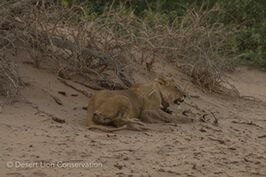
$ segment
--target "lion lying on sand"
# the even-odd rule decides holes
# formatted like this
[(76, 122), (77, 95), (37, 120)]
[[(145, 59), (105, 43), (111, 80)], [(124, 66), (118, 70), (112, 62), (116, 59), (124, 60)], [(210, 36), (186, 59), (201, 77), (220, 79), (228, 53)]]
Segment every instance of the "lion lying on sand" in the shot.
[[(143, 122), (174, 122), (177, 118), (172, 115), (167, 113), (162, 110), (167, 110), (170, 104), (179, 104), (184, 101), (185, 95), (184, 91), (183, 91), (169, 82), (161, 78), (157, 78), (150, 83), (146, 84), (138, 84), (126, 90), (114, 90), (116, 91), (107, 90), (99, 91), (89, 99), (88, 107), (87, 111), (88, 125), (89, 129), (99, 129), (105, 131), (115, 131), (124, 129), (137, 130), (143, 130), (147, 129)], [(113, 128), (108, 128), (104, 126), (113, 126)]]

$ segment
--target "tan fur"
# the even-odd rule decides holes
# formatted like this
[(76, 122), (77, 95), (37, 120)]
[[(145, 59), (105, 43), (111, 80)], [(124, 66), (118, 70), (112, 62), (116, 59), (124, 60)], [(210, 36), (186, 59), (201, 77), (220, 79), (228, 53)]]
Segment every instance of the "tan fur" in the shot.
[[(88, 104), (88, 125), (89, 129), (100, 129), (104, 131), (115, 131), (123, 129), (139, 130), (143, 130), (147, 129), (141, 121), (146, 121), (151, 122), (153, 121), (147, 119), (147, 115), (152, 118), (152, 115), (156, 115), (156, 119), (160, 119), (160, 121), (169, 122), (175, 118), (171, 115), (161, 110), (161, 108), (167, 108), (171, 104), (177, 103), (183, 101), (185, 95), (183, 91), (167, 81), (161, 78), (156, 78), (153, 82), (146, 84), (138, 84), (126, 90), (117, 90), (113, 91), (107, 90), (100, 91), (91, 97)], [(114, 128), (108, 128), (103, 126), (109, 125), (116, 127)]]

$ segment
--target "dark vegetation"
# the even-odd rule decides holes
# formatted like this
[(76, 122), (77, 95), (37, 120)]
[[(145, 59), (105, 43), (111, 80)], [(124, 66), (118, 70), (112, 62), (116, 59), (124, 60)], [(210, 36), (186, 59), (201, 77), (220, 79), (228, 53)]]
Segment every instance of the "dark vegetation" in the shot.
[(164, 61), (173, 63), (181, 71), (187, 74), (193, 82), (209, 92), (228, 93), (237, 93), (233, 86), (228, 85), (223, 73), (234, 70), (234, 64), (249, 64), (266, 68), (265, 38), (266, 32), (265, 12), (266, 4), (264, 0), (253, 1), (249, 0), (220, 1), (214, 0), (197, 1), (187, 0), (158, 0), (154, 1), (144, 0), (119, 1), (93, 0), (20, 0), (3, 0), (0, 4), (0, 50), (1, 54), (0, 87), (0, 94), (9, 97), (15, 96), (21, 84), (15, 66), (15, 62), (10, 59), (17, 51), (27, 51), (32, 59), (32, 64), (38, 68), (48, 68), (57, 73), (58, 77), (74, 81), (95, 89), (121, 89), (129, 87), (135, 81), (130, 77), (135, 68), (139, 68), (145, 72), (151, 72), (154, 63)]

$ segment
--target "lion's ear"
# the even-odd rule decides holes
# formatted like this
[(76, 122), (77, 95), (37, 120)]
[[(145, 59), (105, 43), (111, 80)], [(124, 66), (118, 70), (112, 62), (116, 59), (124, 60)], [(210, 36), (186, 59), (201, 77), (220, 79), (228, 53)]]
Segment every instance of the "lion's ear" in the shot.
[(162, 78), (160, 77), (156, 78), (153, 80), (161, 85), (168, 85), (168, 82)]

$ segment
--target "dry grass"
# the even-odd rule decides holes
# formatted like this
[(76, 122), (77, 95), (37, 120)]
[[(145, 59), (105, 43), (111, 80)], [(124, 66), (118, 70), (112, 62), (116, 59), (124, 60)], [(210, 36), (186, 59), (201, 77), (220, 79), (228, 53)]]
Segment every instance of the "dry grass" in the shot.
[(9, 27), (13, 29), (6, 30), (7, 34), (14, 30), (17, 37), (24, 45), (31, 55), (36, 67), (42, 67), (46, 66), (57, 70), (58, 74), (67, 78), (72, 78), (77, 75), (86, 80), (94, 78), (103, 81), (109, 81), (127, 86), (134, 82), (131, 78), (132, 66), (136, 67), (146, 65), (147, 72), (151, 70), (153, 63), (165, 60), (176, 63), (177, 69), (179, 69), (191, 77), (194, 83), (211, 92), (228, 93), (237, 93), (237, 91), (227, 83), (224, 74), (231, 66), (224, 45), (228, 35), (230, 35), (221, 24), (215, 23), (208, 25), (208, 14), (220, 9), (212, 9), (208, 11), (191, 9), (187, 13), (182, 19), (178, 19), (172, 26), (166, 25), (159, 20), (154, 23), (139, 19), (131, 12), (122, 7), (119, 9), (109, 9), (101, 15), (96, 17), (89, 16), (85, 9), (80, 6), (74, 6), (67, 8), (57, 4), (41, 4), (38, 0), (36, 3), (28, 4), (28, 7), (23, 9), (23, 13), (18, 16), (13, 17), (11, 22), (9, 18)]
[(8, 101), (11, 101), (18, 95), (20, 86), (21, 86), (21, 82), (17, 71), (14, 63), (8, 60), (3, 56), (0, 56), (0, 95), (6, 97)]

